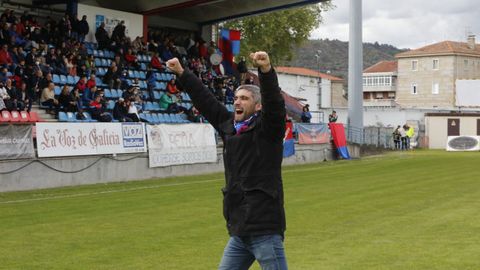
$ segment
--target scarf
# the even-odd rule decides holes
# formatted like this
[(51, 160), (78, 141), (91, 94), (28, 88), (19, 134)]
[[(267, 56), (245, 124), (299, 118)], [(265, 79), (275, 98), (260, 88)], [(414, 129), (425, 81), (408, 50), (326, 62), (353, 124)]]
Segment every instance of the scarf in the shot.
[(246, 131), (248, 128), (254, 121), (257, 118), (258, 114), (257, 112), (247, 119), (243, 121), (238, 122), (234, 121), (234, 126), (236, 131), (236, 135), (238, 135)]

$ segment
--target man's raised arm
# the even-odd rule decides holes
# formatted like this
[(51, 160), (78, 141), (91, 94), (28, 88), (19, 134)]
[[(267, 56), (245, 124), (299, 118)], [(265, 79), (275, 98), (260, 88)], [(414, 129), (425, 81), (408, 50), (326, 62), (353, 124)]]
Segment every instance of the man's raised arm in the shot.
[(284, 100), (281, 94), (277, 76), (274, 69), (272, 68), (268, 54), (265, 52), (260, 51), (255, 53), (250, 54), (253, 64), (258, 70), (262, 100), (262, 111), (261, 115), (262, 119), (262, 127), (265, 133), (275, 140), (283, 140), (285, 131), (285, 121), (286, 113)]
[(193, 102), (193, 104), (206, 119), (213, 125), (215, 129), (219, 130), (218, 125), (224, 122), (231, 118), (231, 114), (222, 103), (220, 103), (210, 91), (203, 84), (201, 80), (189, 71), (184, 70), (177, 58), (174, 58), (167, 61), (166, 66), (177, 75), (177, 80), (181, 90), (187, 91)]

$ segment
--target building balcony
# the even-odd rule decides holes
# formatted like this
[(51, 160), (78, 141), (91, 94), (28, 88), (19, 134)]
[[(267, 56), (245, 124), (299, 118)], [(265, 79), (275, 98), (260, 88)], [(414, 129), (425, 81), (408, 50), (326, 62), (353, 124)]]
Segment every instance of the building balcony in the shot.
[(388, 86), (365, 86), (364, 84), (363, 88), (363, 92), (395, 92), (396, 90), (396, 85)]
[(392, 99), (369, 99), (363, 101), (363, 106), (366, 107), (395, 107), (396, 105), (395, 101)]

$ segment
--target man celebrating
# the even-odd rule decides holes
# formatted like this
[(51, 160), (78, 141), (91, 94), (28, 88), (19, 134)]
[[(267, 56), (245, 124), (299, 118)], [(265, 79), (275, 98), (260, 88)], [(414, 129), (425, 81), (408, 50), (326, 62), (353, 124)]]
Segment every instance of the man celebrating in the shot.
[(189, 94), (195, 106), (219, 133), (224, 143), (223, 157), (224, 161), (226, 183), (222, 191), (224, 195), (224, 215), (230, 237), (225, 249), (219, 268), (221, 270), (241, 270), (248, 269), (256, 259), (263, 269), (280, 270), (287, 269), (287, 265), (283, 245), (285, 227), (285, 214), (283, 204), (283, 189), (281, 171), (286, 112), (283, 98), (280, 93), (277, 76), (270, 63), (268, 54), (263, 51), (250, 54), (254, 66), (258, 68), (260, 87), (253, 85), (242, 85), (237, 88), (234, 99), (234, 114), (230, 113), (213, 95), (192, 72), (184, 70), (176, 58), (167, 61), (167, 67), (177, 74), (180, 88)]

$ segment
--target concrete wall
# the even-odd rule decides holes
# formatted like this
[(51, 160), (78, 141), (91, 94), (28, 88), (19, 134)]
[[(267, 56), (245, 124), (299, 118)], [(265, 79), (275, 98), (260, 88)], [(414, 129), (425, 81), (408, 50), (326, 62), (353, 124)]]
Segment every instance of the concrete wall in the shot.
[[(138, 36), (143, 36), (143, 16), (139, 14), (132, 13), (108, 9), (103, 8), (96, 6), (91, 6), (82, 4), (78, 4), (78, 8), (77, 11), (80, 21), (83, 15), (87, 15), (87, 21), (89, 25), (89, 32), (86, 37), (86, 40), (90, 42), (96, 42), (95, 36), (96, 28), (96, 15), (103, 15), (106, 19), (113, 20), (124, 20), (126, 28), (126, 36), (130, 37), (132, 41)], [(115, 27), (117, 23), (115, 22), (111, 27)], [(106, 30), (109, 31), (108, 22), (107, 25)], [(110, 29), (113, 31), (113, 28)], [(108, 33), (111, 35), (111, 32)]]
[(331, 91), (332, 89), (331, 98), (331, 106), (333, 109), (340, 108), (344, 108), (348, 107), (348, 100), (345, 98), (344, 93), (345, 95), (345, 90), (343, 82), (336, 81), (332, 81), (331, 84)]
[(425, 116), (425, 130), (428, 142), (428, 147), (431, 149), (444, 149), (446, 148), (448, 133), (448, 119), (459, 119), (460, 129), (460, 136), (477, 136), (477, 119), (480, 119), (480, 116), (475, 117), (459, 116)]
[[(35, 159), (61, 171), (71, 171), (80, 170), (94, 163), (94, 165), (85, 170), (75, 173), (64, 173), (53, 170), (38, 162), (34, 162), (26, 167), (14, 173), (0, 175), (0, 192), (38, 189), (91, 184), (162, 178), (175, 176), (196, 175), (223, 171), (222, 152), (219, 148), (217, 163), (170, 166), (168, 167), (148, 168), (148, 154), (134, 155), (122, 155), (114, 158), (110, 156), (102, 158), (98, 156)], [(330, 144), (320, 145), (296, 145), (296, 155), (285, 159), (283, 164), (287, 165), (311, 163), (334, 159)], [(2, 160), (0, 164), (0, 172), (12, 171), (32, 161), (30, 160)], [(358, 146), (350, 146), (351, 157), (359, 157), (360, 153)]]

